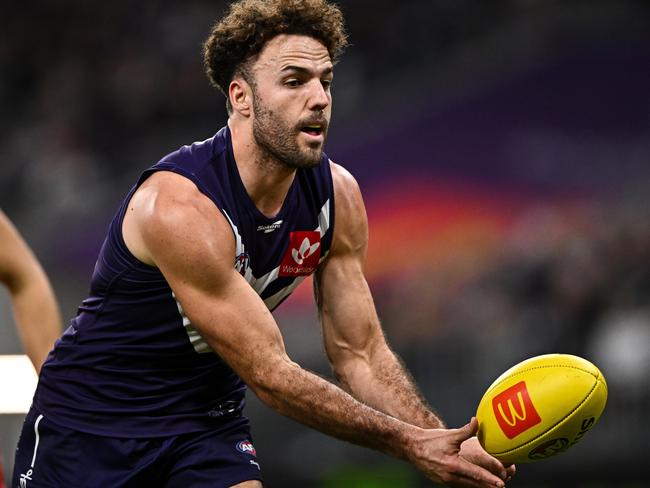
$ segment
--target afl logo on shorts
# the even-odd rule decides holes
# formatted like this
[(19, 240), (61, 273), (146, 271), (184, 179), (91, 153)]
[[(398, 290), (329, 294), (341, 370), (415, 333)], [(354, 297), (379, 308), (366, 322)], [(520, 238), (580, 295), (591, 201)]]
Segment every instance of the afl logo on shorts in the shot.
[(246, 440), (242, 441), (241, 441), (236, 444), (236, 449), (241, 452), (247, 454), (254, 456), (256, 456), (256, 451), (253, 445), (250, 441)]

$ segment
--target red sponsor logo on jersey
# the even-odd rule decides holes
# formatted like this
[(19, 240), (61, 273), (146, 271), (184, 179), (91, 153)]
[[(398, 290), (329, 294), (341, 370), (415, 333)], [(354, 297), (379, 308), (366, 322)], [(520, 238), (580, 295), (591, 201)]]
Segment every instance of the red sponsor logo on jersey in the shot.
[(279, 277), (298, 276), (308, 275), (314, 272), (319, 262), (320, 256), (320, 233), (317, 231), (295, 231), (290, 233), (290, 241), (280, 266), (279, 273)]
[(495, 396), (492, 401), (493, 410), (497, 421), (500, 427), (506, 436), (511, 439), (522, 433), (541, 422), (541, 419), (530, 398), (525, 382), (521, 381)]

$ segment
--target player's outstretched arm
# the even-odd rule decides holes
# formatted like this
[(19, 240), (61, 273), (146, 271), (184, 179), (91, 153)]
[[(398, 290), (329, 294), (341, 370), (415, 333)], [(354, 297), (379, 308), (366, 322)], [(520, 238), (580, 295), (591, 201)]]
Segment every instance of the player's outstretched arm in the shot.
[(472, 427), (461, 430), (426, 430), (407, 424), (364, 405), (336, 386), (303, 369), (287, 357), (280, 332), (272, 316), (261, 299), (234, 268), (235, 243), (229, 224), (212, 202), (199, 192), (189, 180), (171, 173), (161, 172), (151, 176), (136, 193), (130, 202), (123, 228), (125, 240), (132, 253), (144, 262), (158, 267), (167, 279), (193, 325), (213, 348), (264, 402), (279, 412), (326, 433), (351, 442), (376, 449), (399, 458), (407, 459), (434, 480), (448, 482), (451, 486), (474, 487), (504, 486), (497, 477), (459, 458), (456, 454), (462, 441), (472, 435)]
[(365, 403), (392, 416), (423, 428), (442, 428), (444, 424), (427, 403), (419, 392), (408, 372), (386, 342), (364, 272), (368, 240), (368, 227), (364, 204), (358, 185), (350, 173), (336, 163), (331, 163), (336, 202), (334, 236), (329, 256), (318, 272), (314, 281), (316, 298), (324, 336), (325, 347), (336, 377), (344, 388)]
[(18, 332), (27, 355), (38, 372), (61, 332), (61, 318), (55, 295), (44, 271), (33, 254), (16, 229), (2, 211), (0, 211), (0, 281), (8, 288)]
[[(317, 274), (314, 283), (326, 350), (336, 376), (342, 386), (356, 398), (376, 409), (409, 423), (424, 428), (444, 428), (444, 423), (426, 402), (403, 364), (386, 343), (364, 273), (364, 269), (368, 240), (368, 226), (362, 197), (356, 181), (345, 169), (335, 163), (331, 163), (335, 192), (336, 209), (334, 239), (328, 258)], [(503, 464), (483, 451), (475, 437), (463, 444), (462, 456), (504, 478), (514, 473), (514, 468), (505, 471)]]

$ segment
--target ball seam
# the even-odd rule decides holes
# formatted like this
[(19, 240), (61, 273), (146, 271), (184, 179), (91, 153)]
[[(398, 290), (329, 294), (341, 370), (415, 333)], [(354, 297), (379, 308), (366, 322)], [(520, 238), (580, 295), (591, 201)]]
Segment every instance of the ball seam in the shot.
[(581, 368), (577, 366), (573, 366), (564, 364), (553, 364), (551, 365), (535, 366), (518, 371), (506, 377), (500, 381), (496, 384), (492, 385), (486, 392), (486, 394), (490, 392), (499, 386), (503, 383), (515, 376), (537, 369), (554, 368), (558, 367), (574, 369), (579, 371), (584, 372), (592, 376), (598, 381), (598, 376), (594, 376), (594, 375), (591, 371)]

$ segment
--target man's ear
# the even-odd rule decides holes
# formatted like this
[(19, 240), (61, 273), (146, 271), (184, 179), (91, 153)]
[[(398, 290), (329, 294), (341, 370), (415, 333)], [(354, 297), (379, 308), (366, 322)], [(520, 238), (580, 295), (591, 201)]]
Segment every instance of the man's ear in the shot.
[(252, 90), (249, 84), (242, 78), (239, 77), (232, 80), (229, 85), (228, 93), (230, 102), (234, 111), (237, 112), (246, 117), (250, 116), (252, 109)]

